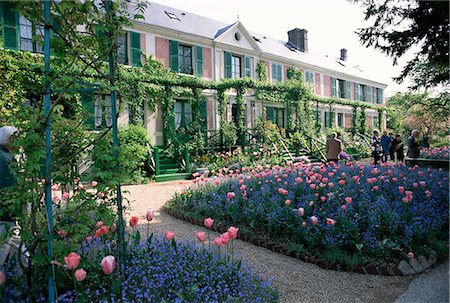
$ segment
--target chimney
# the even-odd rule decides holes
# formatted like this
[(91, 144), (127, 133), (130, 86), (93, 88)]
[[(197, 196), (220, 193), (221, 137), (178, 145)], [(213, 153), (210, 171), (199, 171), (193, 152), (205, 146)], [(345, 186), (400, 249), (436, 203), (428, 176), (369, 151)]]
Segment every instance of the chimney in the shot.
[(294, 46), (297, 50), (304, 52), (308, 52), (308, 41), (307, 36), (308, 30), (304, 29), (295, 28), (295, 29), (288, 31), (288, 40), (290, 44)]
[(340, 60), (345, 61), (347, 61), (347, 49), (343, 48), (340, 51)]

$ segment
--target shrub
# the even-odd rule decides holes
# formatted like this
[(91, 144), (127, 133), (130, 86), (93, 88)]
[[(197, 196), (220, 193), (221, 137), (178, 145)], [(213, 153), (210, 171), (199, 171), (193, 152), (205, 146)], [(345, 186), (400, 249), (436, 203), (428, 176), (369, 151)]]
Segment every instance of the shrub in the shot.
[(105, 182), (115, 181), (127, 184), (138, 183), (143, 183), (147, 181), (147, 174), (145, 170), (145, 164), (148, 159), (150, 142), (145, 128), (134, 125), (130, 125), (126, 128), (119, 130), (119, 159), (115, 159), (113, 153), (112, 135), (109, 132), (103, 139), (98, 141), (93, 150), (93, 157), (92, 155), (93, 167), (92, 172), (93, 178)]

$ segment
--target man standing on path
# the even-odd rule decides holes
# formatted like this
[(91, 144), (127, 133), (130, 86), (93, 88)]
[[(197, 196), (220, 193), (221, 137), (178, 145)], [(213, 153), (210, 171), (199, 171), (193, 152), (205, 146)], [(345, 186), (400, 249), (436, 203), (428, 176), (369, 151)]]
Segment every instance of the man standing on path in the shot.
[(386, 129), (385, 131), (384, 129), (383, 134), (381, 137), (381, 145), (383, 149), (382, 160), (382, 162), (387, 162), (390, 149), (390, 148), (392, 144), (392, 138), (389, 136), (388, 135)]
[(343, 148), (341, 140), (337, 139), (337, 134), (338, 133), (335, 132), (331, 133), (331, 137), (327, 139), (326, 144), (326, 148), (327, 162), (331, 162), (332, 161), (336, 163), (338, 162), (339, 156)]
[(419, 158), (420, 156), (420, 151), (421, 147), (419, 147), (418, 139), (419, 135), (419, 131), (418, 130), (414, 130), (411, 132), (411, 136), (408, 139), (407, 146), (408, 144), (408, 148), (407, 155), (409, 158)]

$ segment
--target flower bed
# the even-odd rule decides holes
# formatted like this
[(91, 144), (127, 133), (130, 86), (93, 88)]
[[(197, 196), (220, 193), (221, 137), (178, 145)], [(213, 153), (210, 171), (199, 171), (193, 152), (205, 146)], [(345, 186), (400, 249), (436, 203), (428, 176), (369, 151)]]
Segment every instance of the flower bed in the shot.
[(441, 147), (430, 149), (422, 149), (420, 152), (420, 158), (428, 159), (449, 160), (449, 155), (450, 147), (448, 146), (443, 146), (445, 147)]
[(334, 166), (307, 166), (297, 165), (271, 169), (260, 167), (247, 173), (210, 181), (206, 180), (203, 185), (179, 194), (166, 205), (167, 210), (182, 212), (187, 217), (212, 217), (224, 225), (232, 224), (241, 228), (241, 234), (264, 236), (292, 251), (321, 258), (331, 263), (342, 264), (348, 268), (369, 263), (380, 264), (384, 263), (397, 264), (402, 259), (408, 259), (408, 252), (427, 255), (434, 249), (442, 259), (447, 256), (448, 240), (448, 180), (446, 172), (428, 169), (411, 168), (404, 166), (384, 166), (377, 168), (352, 163), (344, 167)]
[[(167, 231), (164, 238), (172, 240), (157, 240), (150, 238), (144, 243), (131, 245), (127, 257), (126, 277), (123, 281), (116, 265), (117, 258), (113, 257), (118, 250), (117, 245), (113, 242), (99, 238), (84, 243), (78, 253), (71, 253), (65, 259), (67, 275), (73, 275), (73, 288), (70, 283), (65, 285), (65, 289), (60, 289), (57, 302), (232, 302), (234, 298), (239, 298), (239, 302), (278, 302), (278, 293), (271, 285), (270, 281), (264, 280), (253, 273), (247, 264), (227, 253), (225, 247), (219, 248), (207, 249), (191, 243), (178, 243), (173, 240), (173, 233)], [(46, 302), (44, 296), (36, 300), (26, 299), (26, 288), (21, 289), (19, 284), (6, 283), (3, 290), (2, 302)], [(6, 266), (7, 281), (13, 277), (13, 273)]]

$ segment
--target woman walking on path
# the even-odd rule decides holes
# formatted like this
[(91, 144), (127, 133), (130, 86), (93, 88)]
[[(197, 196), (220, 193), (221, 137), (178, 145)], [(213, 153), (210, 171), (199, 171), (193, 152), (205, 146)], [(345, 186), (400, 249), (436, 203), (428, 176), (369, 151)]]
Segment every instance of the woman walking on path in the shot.
[(377, 165), (380, 159), (383, 152), (383, 149), (381, 143), (381, 139), (379, 131), (376, 128), (373, 132), (374, 135), (373, 136), (371, 139), (372, 156), (374, 157), (374, 165)]

